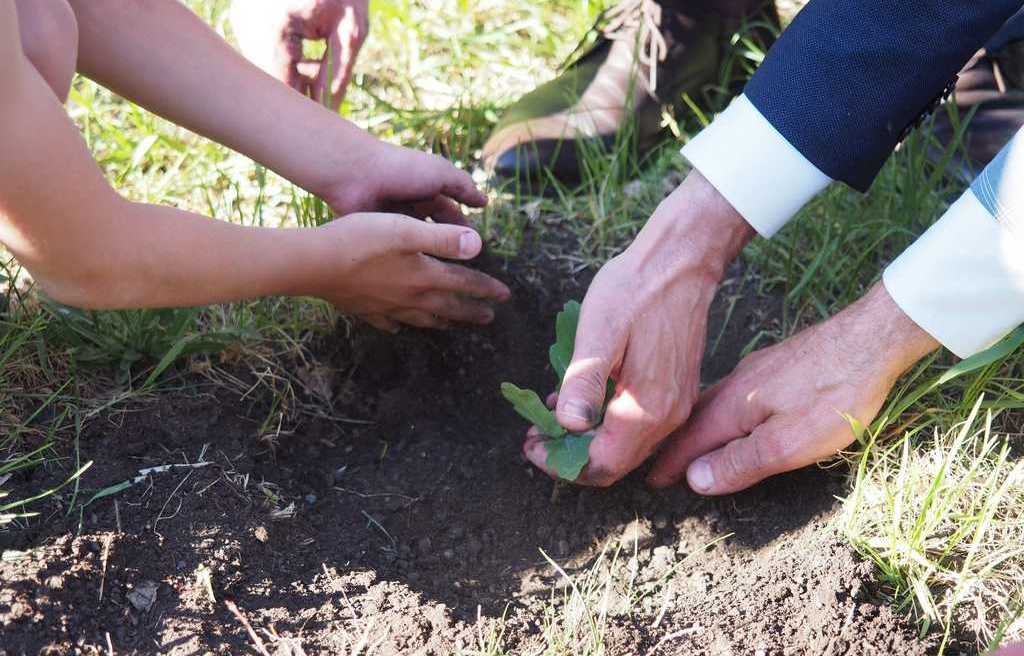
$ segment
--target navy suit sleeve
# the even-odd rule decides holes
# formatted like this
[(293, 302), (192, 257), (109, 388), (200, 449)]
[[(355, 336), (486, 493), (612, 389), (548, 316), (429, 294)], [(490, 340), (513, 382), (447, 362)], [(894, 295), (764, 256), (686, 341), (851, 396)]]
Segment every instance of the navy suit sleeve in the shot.
[(745, 95), (781, 135), (824, 174), (864, 192), (909, 126), (934, 105), (956, 79), (956, 74), (967, 61), (1024, 4), (1020, 0), (811, 0), (779, 39), (745, 89)]

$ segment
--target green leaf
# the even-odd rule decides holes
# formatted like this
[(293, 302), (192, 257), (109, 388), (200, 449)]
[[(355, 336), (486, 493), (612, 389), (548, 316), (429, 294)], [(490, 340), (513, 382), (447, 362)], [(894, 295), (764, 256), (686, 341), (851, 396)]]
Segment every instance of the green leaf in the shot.
[(1024, 343), (1024, 327), (1018, 327), (998, 343), (986, 350), (969, 357), (949, 368), (941, 375), (929, 382), (919, 386), (903, 398), (895, 400), (883, 414), (884, 422), (892, 421), (929, 392), (959, 377), (1000, 361), (1016, 352)]
[(1015, 352), (1024, 342), (1024, 328), (1017, 328), (1005, 338), (990, 348), (965, 359), (950, 368), (936, 380), (935, 386), (940, 386), (962, 375), (1001, 360)]
[(593, 434), (580, 435), (568, 433), (558, 438), (551, 439), (545, 442), (547, 452), (546, 465), (553, 469), (559, 478), (569, 481), (575, 481), (589, 461), (589, 447), (594, 438)]
[(581, 308), (580, 303), (574, 300), (570, 300), (565, 305), (563, 311), (558, 314), (556, 320), (556, 343), (549, 348), (549, 359), (560, 382), (564, 377), (573, 355), (575, 344), (575, 339)]
[(534, 391), (521, 389), (511, 383), (506, 382), (501, 384), (501, 391), (504, 397), (513, 404), (515, 411), (528, 421), (537, 426), (542, 435), (552, 438), (562, 437), (566, 432), (557, 421), (554, 415), (544, 404)]
[(127, 480), (102, 489), (97, 492), (82, 506), (83, 508), (89, 505), (96, 500), (119, 493), (133, 486), (133, 481)]

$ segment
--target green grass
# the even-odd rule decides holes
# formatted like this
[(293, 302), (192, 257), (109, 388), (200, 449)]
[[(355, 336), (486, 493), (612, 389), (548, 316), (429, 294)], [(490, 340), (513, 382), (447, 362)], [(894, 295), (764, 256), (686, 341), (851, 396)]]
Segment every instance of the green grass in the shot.
[[(929, 625), (974, 631), (981, 646), (1001, 635), (1024, 638), (1020, 610), (1022, 484), (1012, 438), (1021, 433), (1018, 411), (1024, 403), (1024, 361), (1013, 347), (948, 375), (954, 360), (944, 353), (924, 361), (899, 383), (885, 412), (848, 457), (855, 467), (840, 526), (853, 544), (876, 562), (892, 601)], [(304, 413), (331, 412), (298, 398), (299, 379), (282, 364), (291, 358), (308, 359), (311, 338), (332, 330), (339, 318), (327, 304), (307, 299), (273, 299), (187, 310), (92, 313), (58, 307), (36, 297), (16, 263), (0, 255), (0, 523), (38, 521), (25, 515), (56, 490), (41, 490), (17, 500), (2, 492), (10, 476), (34, 467), (54, 468), (74, 489), (89, 476), (76, 457), (76, 436), (103, 410), (156, 392), (186, 370), (204, 372), (213, 382), (246, 390), (243, 382), (217, 365), (224, 360), (272, 373), (257, 378), (274, 400), (258, 434), (270, 439)], [(480, 147), (506, 104), (556, 73), (604, 6), (599, 0), (559, 0), (533, 3), (395, 0), (374, 2), (371, 34), (342, 112), (381, 138), (445, 154), (467, 170), (477, 170)], [(936, 218), (963, 187), (924, 157), (933, 144), (926, 132), (913, 135), (891, 159), (868, 194), (862, 196), (837, 186), (816, 199), (775, 240), (755, 240), (743, 254), (760, 289), (785, 295), (785, 314), (778, 333), (762, 335), (747, 348), (768, 344), (835, 313), (867, 290), (890, 260)], [(82, 79), (76, 79), (68, 108), (106, 175), (130, 199), (188, 208), (243, 225), (319, 225), (332, 217), (324, 204), (241, 156), (157, 118)], [(524, 247), (527, 234), (557, 220), (578, 236), (579, 251), (560, 256), (597, 265), (622, 250), (685, 168), (677, 150), (682, 141), (724, 105), (728, 81), (748, 75), (763, 55), (763, 47), (742, 32), (736, 36), (734, 56), (723, 65), (718, 95), (687, 101), (691, 111), (663, 116), (673, 138), (641, 160), (629, 132), (609, 149), (586, 150), (583, 186), (535, 198), (514, 184), (490, 190), (496, 201), (475, 217), (497, 253), (511, 254)], [(597, 576), (567, 582), (543, 623), (551, 653), (599, 653), (601, 644), (599, 600), (607, 580)], [(223, 0), (192, 0), (188, 3), (221, 32), (227, 34)], [(480, 634), (478, 653), (503, 654), (500, 622)]]

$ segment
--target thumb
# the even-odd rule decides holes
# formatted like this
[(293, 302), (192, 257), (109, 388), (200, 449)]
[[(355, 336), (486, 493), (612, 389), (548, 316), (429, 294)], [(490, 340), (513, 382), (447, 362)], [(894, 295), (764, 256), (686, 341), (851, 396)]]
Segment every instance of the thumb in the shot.
[(598, 422), (605, 399), (608, 378), (619, 363), (624, 350), (624, 335), (616, 334), (605, 316), (592, 305), (588, 306), (585, 300), (577, 332), (573, 357), (564, 377), (558, 397), (556, 416), (560, 424), (569, 431), (580, 432), (590, 429)]
[(468, 227), (451, 224), (443, 224), (420, 221), (406, 217), (407, 234), (402, 237), (408, 251), (420, 252), (444, 259), (468, 260), (477, 256), (483, 248), (482, 239), (476, 231)]
[(793, 446), (799, 443), (799, 438), (793, 436), (781, 422), (771, 419), (753, 429), (749, 436), (735, 439), (692, 462), (687, 469), (687, 480), (692, 490), (703, 495), (723, 495), (743, 490), (771, 476), (815, 462), (820, 456), (816, 453), (794, 453)]

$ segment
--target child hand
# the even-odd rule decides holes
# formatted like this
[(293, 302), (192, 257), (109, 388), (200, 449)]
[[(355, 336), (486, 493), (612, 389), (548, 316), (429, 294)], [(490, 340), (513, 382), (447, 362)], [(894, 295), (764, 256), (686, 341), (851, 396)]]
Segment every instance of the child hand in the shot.
[(512, 293), (505, 285), (485, 274), (444, 260), (469, 260), (477, 256), (482, 248), (481, 238), (474, 230), (465, 227), (431, 223), (395, 214), (360, 213), (340, 218), (320, 228), (323, 234), (318, 236), (327, 248), (323, 252), (324, 261), (335, 263), (313, 293), (331, 302), (343, 311), (361, 316), (380, 329), (395, 331), (400, 323), (421, 327), (444, 328), (452, 321), (486, 324), (494, 319), (493, 303), (507, 301)]
[(488, 197), (477, 188), (471, 176), (441, 156), (375, 141), (370, 146), (371, 150), (361, 157), (358, 171), (339, 170), (322, 183), (310, 186), (340, 216), (356, 212), (378, 212), (395, 213), (422, 219), (431, 218), (438, 223), (452, 223), (466, 225), (467, 221), (459, 203), (478, 208), (487, 205)]

